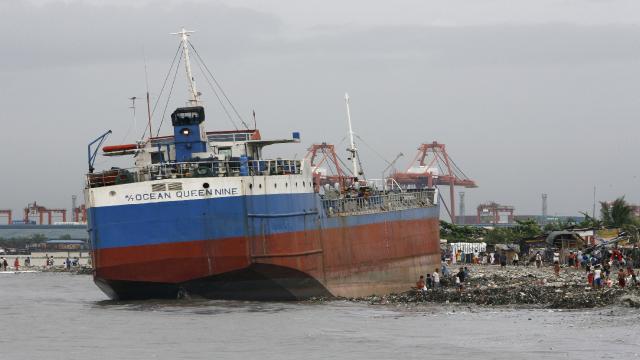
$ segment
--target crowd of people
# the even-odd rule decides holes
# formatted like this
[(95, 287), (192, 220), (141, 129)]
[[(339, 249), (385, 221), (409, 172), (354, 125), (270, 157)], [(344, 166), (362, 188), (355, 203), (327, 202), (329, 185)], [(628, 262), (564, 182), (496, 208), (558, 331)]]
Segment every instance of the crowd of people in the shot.
[(556, 276), (560, 276), (560, 272), (563, 267), (567, 269), (584, 270), (586, 274), (586, 282), (594, 289), (617, 286), (623, 288), (631, 286), (640, 287), (640, 281), (635, 269), (640, 268), (640, 248), (636, 245), (631, 249), (623, 249), (618, 247), (597, 249), (584, 252), (580, 250), (560, 252), (556, 251), (544, 254), (540, 251), (526, 254), (510, 253), (508, 258), (505, 253), (495, 252), (475, 252), (467, 255), (462, 250), (441, 252), (441, 268), (436, 268), (434, 272), (420, 277), (416, 284), (416, 289), (424, 292), (442, 287), (455, 285), (458, 291), (463, 291), (465, 281), (469, 279), (469, 268), (463, 265), (454, 273), (449, 270), (448, 265), (455, 266), (462, 264), (499, 265), (504, 268), (508, 262), (512, 265), (516, 266), (520, 265), (520, 257), (524, 258), (524, 265), (534, 264), (538, 269), (550, 261)]
[(519, 265), (519, 256), (517, 252), (513, 252), (511, 259), (503, 252), (476, 252), (466, 253), (462, 250), (458, 250), (454, 252), (449, 250), (441, 252), (441, 261), (452, 264), (466, 264), (498, 265), (505, 266), (509, 263), (516, 266)]
[(458, 291), (463, 291), (465, 280), (469, 278), (469, 271), (468, 267), (460, 267), (458, 271), (454, 274), (450, 272), (446, 264), (447, 263), (442, 263), (442, 274), (439, 268), (436, 268), (434, 272), (425, 276), (420, 276), (416, 284), (416, 289), (422, 291), (423, 293), (430, 290), (439, 288), (449, 286), (454, 282)]
[[(32, 257), (28, 256), (24, 259), (22, 265), (19, 257), (16, 257), (13, 262), (13, 266), (11, 266), (8, 260), (3, 256), (0, 259), (0, 271), (20, 271), (21, 268), (31, 268), (31, 258)], [(68, 257), (62, 262), (66, 269), (71, 269), (71, 267), (79, 265), (79, 257), (70, 258)], [(47, 254), (46, 253), (43, 266), (46, 269), (54, 267), (55, 263), (54, 257)]]
[[(11, 268), (7, 259), (3, 256), (4, 257), (0, 257), (0, 270), (4, 271), (8, 271), (12, 269)], [(18, 257), (17, 256), (14, 260), (13, 265), (13, 271), (17, 271), (19, 270), (21, 266), (20, 261)], [(24, 261), (24, 265), (25, 267), (29, 267), (31, 266), (31, 262), (30, 257), (27, 257)]]

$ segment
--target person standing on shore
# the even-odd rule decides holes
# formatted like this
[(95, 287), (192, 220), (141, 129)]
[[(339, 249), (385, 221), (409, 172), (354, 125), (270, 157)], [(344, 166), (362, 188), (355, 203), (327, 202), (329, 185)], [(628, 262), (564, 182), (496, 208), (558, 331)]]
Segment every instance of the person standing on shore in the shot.
[(578, 269), (582, 265), (583, 257), (581, 249), (580, 251), (579, 249), (576, 255), (576, 257), (575, 268)]
[(597, 265), (594, 271), (594, 287), (599, 289), (600, 288), (602, 284), (602, 280), (601, 275), (602, 277), (602, 270), (600, 269), (600, 265)]
[(626, 282), (626, 276), (624, 271), (621, 267), (618, 271), (618, 284), (621, 288), (625, 288)]
[(450, 274), (449, 270), (446, 264), (444, 262), (442, 265), (442, 274), (444, 277), (448, 277)]
[(3, 257), (3, 265), (4, 271), (8, 271), (7, 270), (9, 267), (8, 261)]
[(606, 277), (609, 277), (611, 272), (611, 263), (609, 259), (606, 259), (604, 260), (603, 269)]
[(635, 268), (640, 267), (640, 249), (639, 249), (637, 244), (636, 243), (631, 251), (632, 266)]
[(519, 256), (517, 252), (515, 252), (513, 258), (513, 264), (514, 266), (518, 266), (519, 258)]
[(14, 267), (15, 271), (19, 271), (20, 263), (18, 257), (16, 257), (14, 261)]
[(464, 269), (461, 267), (456, 275), (456, 284), (458, 288), (458, 291), (461, 292), (463, 291), (463, 285), (465, 278), (465, 276)]
[(31, 266), (30, 261), (31, 263), (30, 257), (27, 257), (24, 261), (24, 265), (25, 267), (29, 267)]
[(542, 266), (542, 257), (540, 253), (541, 252), (537, 252), (535, 256), (535, 259), (536, 267), (539, 268)]
[(627, 275), (629, 279), (629, 285), (632, 286), (637, 286), (638, 284), (637, 278), (634, 270), (632, 266), (628, 264), (627, 269)]
[(424, 276), (422, 274), (416, 284), (416, 288), (420, 291), (424, 292), (426, 289), (426, 285), (424, 280)]
[(439, 270), (440, 269), (436, 268), (432, 275), (434, 289), (440, 287), (440, 277)]

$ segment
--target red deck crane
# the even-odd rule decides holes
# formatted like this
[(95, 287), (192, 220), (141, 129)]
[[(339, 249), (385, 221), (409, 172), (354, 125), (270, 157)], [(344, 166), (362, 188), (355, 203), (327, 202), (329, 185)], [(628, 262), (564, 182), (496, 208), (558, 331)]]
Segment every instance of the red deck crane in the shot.
[(461, 186), (467, 188), (476, 188), (477, 184), (465, 174), (455, 163), (448, 154), (444, 145), (435, 141), (431, 143), (424, 143), (420, 145), (416, 156), (405, 172), (396, 172), (391, 176), (397, 183), (406, 188), (420, 188), (436, 186), (440, 185), (449, 186), (449, 208), (445, 202), (445, 208), (452, 222), (456, 224), (455, 203), (455, 186)]

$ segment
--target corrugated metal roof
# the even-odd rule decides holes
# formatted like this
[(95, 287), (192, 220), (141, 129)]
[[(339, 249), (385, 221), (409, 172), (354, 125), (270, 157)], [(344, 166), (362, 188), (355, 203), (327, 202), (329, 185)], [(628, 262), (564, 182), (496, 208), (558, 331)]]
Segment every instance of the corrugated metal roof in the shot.
[(81, 240), (73, 240), (75, 239), (63, 240), (58, 239), (56, 240), (47, 240), (46, 243), (49, 244), (85, 244), (85, 241)]

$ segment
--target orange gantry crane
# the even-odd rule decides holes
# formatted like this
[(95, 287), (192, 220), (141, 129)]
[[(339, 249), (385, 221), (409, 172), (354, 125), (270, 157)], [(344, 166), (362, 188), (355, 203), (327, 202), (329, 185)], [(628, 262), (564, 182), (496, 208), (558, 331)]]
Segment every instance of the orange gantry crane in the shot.
[(515, 207), (508, 205), (503, 205), (493, 202), (489, 202), (478, 205), (477, 210), (477, 224), (491, 224), (512, 223), (513, 221)]
[(74, 207), (73, 210), (73, 221), (75, 222), (79, 222), (86, 223), (87, 221), (87, 217), (86, 206), (83, 204), (78, 207)]
[(0, 216), (6, 217), (7, 219), (7, 224), (12, 224), (12, 210), (0, 210)]
[(346, 173), (343, 167), (348, 168), (336, 154), (334, 145), (324, 142), (320, 144), (312, 144), (305, 158), (309, 163), (311, 167), (314, 179), (314, 186), (317, 192), (321, 186), (327, 184), (333, 185), (338, 183), (342, 190), (349, 186), (353, 180), (353, 176)]
[(423, 143), (418, 147), (418, 151), (414, 159), (406, 171), (393, 173), (391, 177), (401, 186), (405, 188), (421, 188), (437, 186), (449, 186), (449, 205), (443, 202), (448, 215), (453, 223), (456, 223), (455, 202), (455, 187), (476, 188), (477, 186), (476, 182), (468, 177), (456, 164), (448, 154), (444, 144), (434, 141), (431, 143)]
[[(452, 221), (456, 223), (455, 204), (455, 187), (477, 188), (476, 182), (468, 177), (455, 163), (447, 153), (445, 145), (435, 141), (431, 143), (424, 143), (420, 145), (416, 156), (406, 171), (393, 173), (390, 177), (401, 187), (405, 189), (416, 189), (431, 188), (435, 186), (449, 186), (449, 206), (443, 201), (446, 211)], [(336, 154), (334, 145), (325, 143), (311, 145), (305, 158), (309, 161), (314, 177), (314, 184), (317, 191), (321, 185), (328, 184), (332, 185), (337, 184), (343, 189), (348, 187), (356, 180), (349, 170), (349, 166), (342, 161)]]
[(43, 206), (38, 205), (36, 202), (34, 202), (27, 205), (24, 209), (24, 224), (30, 223), (32, 217), (37, 217), (38, 221), (37, 223), (41, 225), (44, 224), (44, 216), (47, 215), (48, 224), (51, 225), (53, 222), (53, 216), (58, 214), (61, 218), (61, 222), (66, 222), (66, 217), (67, 209), (49, 209)]

